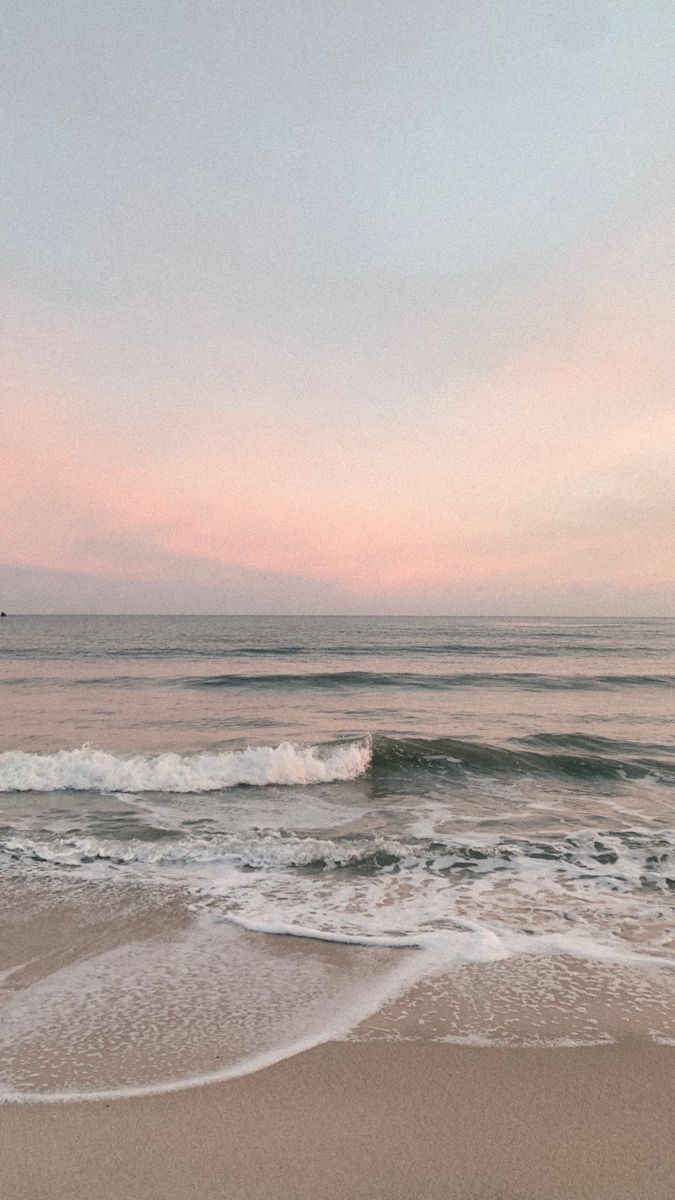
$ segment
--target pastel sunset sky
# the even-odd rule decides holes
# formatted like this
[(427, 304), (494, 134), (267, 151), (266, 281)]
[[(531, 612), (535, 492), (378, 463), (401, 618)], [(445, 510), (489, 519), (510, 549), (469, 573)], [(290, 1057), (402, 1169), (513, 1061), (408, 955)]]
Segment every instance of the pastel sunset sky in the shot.
[(4, 392), (0, 447), (0, 607), (14, 611), (674, 614), (675, 605), (675, 24), (671, 0), (560, 2), (461, 0), (61, 0), (7, 0), (3, 12), (0, 244)]

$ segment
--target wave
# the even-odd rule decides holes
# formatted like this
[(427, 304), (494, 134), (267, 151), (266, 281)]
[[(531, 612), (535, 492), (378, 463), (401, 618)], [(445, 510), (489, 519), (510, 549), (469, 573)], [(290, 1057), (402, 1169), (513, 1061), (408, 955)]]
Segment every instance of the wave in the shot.
[(33, 688), (56, 687), (86, 687), (128, 689), (167, 687), (179, 687), (191, 689), (243, 689), (254, 690), (277, 689), (303, 691), (341, 689), (410, 689), (431, 692), (465, 688), (482, 688), (530, 691), (601, 691), (640, 688), (675, 689), (675, 675), (667, 674), (551, 674), (532, 672), (457, 672), (449, 674), (405, 671), (340, 670), (254, 673), (248, 672), (192, 676), (120, 675), (75, 676), (21, 675), (4, 678), (5, 686)]
[(0, 792), (94, 791), (132, 793), (141, 792), (195, 793), (221, 790), (237, 786), (304, 785), (355, 779), (367, 771), (372, 758), (372, 742), (367, 738), (324, 748), (314, 745), (300, 746), (286, 742), (274, 747), (262, 747), (216, 752), (200, 752), (189, 754), (165, 753), (153, 756), (138, 755), (121, 756), (88, 747), (43, 754), (14, 751), (0, 752)]
[[(0, 646), (0, 657), (29, 661), (93, 661), (105, 663), (109, 660), (174, 660), (224, 659), (234, 657), (254, 657), (258, 656), (285, 657), (315, 653), (314, 648), (300, 645), (276, 646), (230, 646), (224, 644), (215, 646), (201, 646), (197, 645), (156, 647), (140, 645), (112, 648), (107, 645), (75, 648), (71, 646), (53, 647)], [(320, 654), (349, 653), (348, 649), (341, 651), (320, 647)], [(353, 653), (369, 653), (368, 648), (364, 651), (355, 649)]]
[[(73, 677), (44, 674), (29, 676), (2, 677), (2, 688), (22, 688), (40, 691), (53, 688), (60, 690), (67, 688), (100, 688), (126, 690), (157, 687), (168, 681), (150, 676), (133, 675), (129, 676), (115, 675), (93, 677)], [(170, 685), (175, 685), (176, 680), (169, 680)]]
[(665, 832), (659, 833), (583, 831), (556, 839), (487, 837), (464, 841), (451, 836), (437, 836), (432, 840), (384, 838), (365, 835), (328, 838), (298, 835), (276, 831), (251, 831), (246, 834), (215, 834), (209, 837), (185, 835), (157, 842), (138, 838), (125, 841), (89, 836), (57, 836), (38, 838), (14, 835), (0, 840), (0, 852), (13, 860), (45, 863), (63, 867), (85, 867), (97, 863), (187, 870), (216, 865), (246, 871), (274, 872), (295, 870), (355, 875), (422, 873), (447, 878), (461, 872), (474, 877), (498, 873), (529, 880), (534, 865), (541, 871), (561, 872), (572, 878), (601, 878), (618, 883), (637, 883), (651, 891), (675, 891), (675, 838)]
[(613, 743), (608, 739), (596, 739), (597, 753), (544, 753), (452, 738), (389, 738), (376, 735), (373, 739), (372, 772), (415, 766), (447, 774), (460, 773), (499, 775), (559, 776), (579, 779), (604, 780), (637, 779), (651, 777), (675, 781), (675, 760), (635, 758), (614, 758), (603, 752)]
[(553, 675), (525, 672), (467, 672), (448, 674), (434, 674), (413, 672), (322, 671), (304, 673), (222, 674), (193, 677), (171, 681), (189, 688), (270, 688), (298, 689), (359, 688), (410, 688), (432, 690), (473, 687), (503, 687), (528, 690), (601, 690), (638, 687), (675, 688), (675, 675), (667, 674), (639, 675), (635, 674)]
[(90, 836), (57, 836), (47, 839), (13, 836), (0, 841), (0, 852), (17, 860), (41, 862), (70, 867), (106, 862), (116, 866), (140, 865), (172, 868), (210, 865), (217, 863), (247, 870), (311, 869), (318, 870), (356, 870), (368, 872), (389, 867), (404, 860), (410, 854), (402, 844), (381, 839), (325, 839), (282, 834), (275, 831), (262, 831), (245, 836), (222, 834), (210, 838), (184, 837), (158, 842), (136, 839), (121, 841)]
[[(197, 793), (219, 791), (238, 786), (295, 786), (350, 781), (366, 776), (376, 780), (419, 770), (459, 780), (466, 776), (539, 776), (594, 781), (656, 779), (665, 784), (675, 783), (675, 758), (668, 747), (652, 747), (661, 757), (636, 756), (630, 753), (651, 748), (580, 735), (545, 735), (523, 740), (527, 748), (502, 746), (453, 738), (393, 738), (377, 735), (326, 745), (299, 745), (286, 742), (276, 745), (208, 752), (117, 755), (87, 746), (42, 754), (19, 751), (0, 752), (0, 793), (70, 791), (134, 793)], [(625, 753), (619, 757), (608, 752), (614, 748)], [(551, 749), (536, 750), (529, 747), (538, 744)]]
[[(566, 657), (572, 655), (626, 656), (626, 647), (592, 636), (588, 642), (570, 641), (552, 634), (549, 640), (513, 641), (509, 639), (478, 642), (444, 641), (402, 644), (398, 643), (290, 644), (154, 646), (140, 645), (112, 648), (108, 646), (78, 647), (67, 646), (61, 647), (0, 646), (0, 659), (7, 658), (19, 661), (95, 661), (104, 663), (110, 660), (211, 660), (241, 658), (290, 658), (301, 657), (340, 658), (456, 656), (480, 657), (495, 656), (511, 659)], [(652, 645), (631, 646), (631, 652), (656, 656), (660, 651)]]
[(589, 752), (601, 755), (623, 755), (642, 756), (648, 753), (675, 757), (675, 744), (656, 743), (613, 738), (576, 732), (541, 732), (517, 738), (518, 742), (521, 746), (547, 748), (553, 747), (558, 749)]

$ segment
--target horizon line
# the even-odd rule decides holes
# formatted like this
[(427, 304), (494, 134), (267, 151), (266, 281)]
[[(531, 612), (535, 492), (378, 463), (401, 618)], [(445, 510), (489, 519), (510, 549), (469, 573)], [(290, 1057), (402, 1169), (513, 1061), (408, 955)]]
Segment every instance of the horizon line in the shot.
[(101, 618), (118, 617), (141, 618), (159, 618), (170, 617), (196, 619), (228, 619), (233, 618), (256, 619), (416, 619), (439, 620), (472, 619), (490, 620), (501, 619), (552, 620), (604, 620), (611, 621), (634, 620), (675, 620), (675, 614), (595, 613), (569, 613), (565, 614), (545, 612), (531, 613), (516, 612), (504, 613), (474, 613), (468, 612), (446, 613), (429, 613), (351, 612), (347, 613), (331, 612), (324, 613), (234, 612), (219, 613), (177, 612), (4, 612), (4, 619), (34, 617), (82, 617)]

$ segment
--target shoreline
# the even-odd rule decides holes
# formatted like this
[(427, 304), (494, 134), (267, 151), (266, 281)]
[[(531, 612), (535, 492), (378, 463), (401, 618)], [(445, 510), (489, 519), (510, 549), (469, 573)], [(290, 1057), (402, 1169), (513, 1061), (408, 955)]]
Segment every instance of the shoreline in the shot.
[(671, 1200), (675, 1187), (675, 1047), (629, 1039), (614, 1045), (567, 1048), (483, 1048), (420, 1042), (354, 1043), (328, 1042), (239, 1078), (184, 1090), (110, 1100), (4, 1104), (0, 1108), (0, 1159), (6, 1200), (272, 1200), (466, 1200), (642, 1200)]

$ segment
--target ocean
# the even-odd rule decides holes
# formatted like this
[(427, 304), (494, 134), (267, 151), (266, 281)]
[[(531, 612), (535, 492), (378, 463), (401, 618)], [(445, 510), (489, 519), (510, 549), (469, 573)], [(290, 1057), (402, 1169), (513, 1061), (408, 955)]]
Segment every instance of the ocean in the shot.
[(675, 620), (352, 617), (48, 617), (9, 617), (0, 621), (0, 900), (0, 1098), (18, 1100), (133, 1094), (241, 1074), (325, 1040), (428, 1040), (513, 1047), (596, 1044), (636, 1036), (667, 1043), (675, 1039)]

